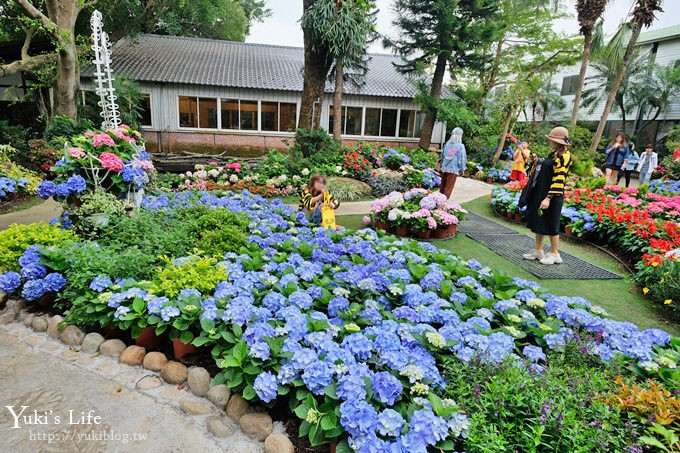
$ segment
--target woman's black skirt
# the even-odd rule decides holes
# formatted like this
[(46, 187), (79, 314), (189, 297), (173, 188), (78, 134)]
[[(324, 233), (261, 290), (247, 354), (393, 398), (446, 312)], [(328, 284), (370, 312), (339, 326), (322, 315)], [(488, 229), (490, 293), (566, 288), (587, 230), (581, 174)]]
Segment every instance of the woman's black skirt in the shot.
[(542, 200), (533, 201), (527, 208), (527, 227), (536, 234), (552, 236), (558, 235), (560, 231), (561, 213), (564, 201), (564, 196), (557, 196), (552, 198), (548, 209), (543, 210), (542, 215), (537, 214)]

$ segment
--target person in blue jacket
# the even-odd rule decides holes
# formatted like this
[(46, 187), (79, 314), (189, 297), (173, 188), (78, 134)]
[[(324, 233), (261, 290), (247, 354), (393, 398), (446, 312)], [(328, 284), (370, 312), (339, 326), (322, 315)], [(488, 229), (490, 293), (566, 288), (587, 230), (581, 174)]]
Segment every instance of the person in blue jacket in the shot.
[(626, 189), (630, 186), (631, 177), (632, 173), (635, 169), (640, 159), (639, 155), (635, 149), (635, 144), (629, 141), (629, 146), (630, 152), (628, 160), (625, 161), (625, 166), (622, 172), (618, 173), (616, 184), (619, 185), (621, 178), (625, 177)]
[(465, 169), (467, 164), (466, 148), (462, 142), (463, 129), (457, 127), (453, 131), (451, 137), (444, 147), (441, 156), (441, 183), (440, 192), (444, 194), (449, 199), (458, 177)]
[(625, 162), (630, 158), (630, 149), (628, 145), (624, 134), (617, 134), (613, 140), (605, 148), (604, 153), (607, 155), (605, 163), (605, 175), (608, 184), (616, 184), (619, 172), (624, 170), (626, 166)]

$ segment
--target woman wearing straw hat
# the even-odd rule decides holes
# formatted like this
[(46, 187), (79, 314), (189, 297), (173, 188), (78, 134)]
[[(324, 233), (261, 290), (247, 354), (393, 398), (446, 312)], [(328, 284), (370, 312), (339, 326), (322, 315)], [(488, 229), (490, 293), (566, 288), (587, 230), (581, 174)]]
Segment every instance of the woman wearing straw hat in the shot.
[[(561, 211), (564, 201), (564, 191), (567, 175), (572, 164), (572, 159), (568, 149), (571, 144), (568, 130), (563, 127), (554, 127), (546, 137), (552, 150), (549, 156), (541, 161), (533, 164), (530, 173), (538, 172), (535, 176), (537, 185), (528, 193), (526, 214), (527, 225), (535, 234), (536, 242), (535, 249), (522, 256), (528, 260), (538, 260), (545, 265), (561, 264), (563, 261), (559, 253), (559, 235)], [(544, 236), (550, 236), (551, 251), (547, 255), (543, 251), (543, 244)]]

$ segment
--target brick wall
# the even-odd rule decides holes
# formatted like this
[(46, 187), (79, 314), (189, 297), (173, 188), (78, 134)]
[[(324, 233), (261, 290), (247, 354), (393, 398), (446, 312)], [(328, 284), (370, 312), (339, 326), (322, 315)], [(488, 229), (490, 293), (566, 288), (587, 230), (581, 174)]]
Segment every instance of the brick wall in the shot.
[[(147, 149), (151, 152), (159, 152), (159, 137), (162, 144), (161, 148), (164, 153), (180, 153), (184, 151), (209, 154), (219, 154), (229, 149), (231, 155), (247, 157), (262, 155), (264, 151), (271, 149), (284, 149), (288, 147), (284, 140), (292, 141), (292, 137), (271, 136), (256, 134), (240, 134), (197, 132), (166, 132), (144, 131), (143, 134), (147, 144)], [(418, 143), (410, 142), (365, 140), (365, 141), (393, 147), (405, 146), (414, 149)], [(343, 144), (350, 146), (359, 140), (349, 139), (343, 140)]]

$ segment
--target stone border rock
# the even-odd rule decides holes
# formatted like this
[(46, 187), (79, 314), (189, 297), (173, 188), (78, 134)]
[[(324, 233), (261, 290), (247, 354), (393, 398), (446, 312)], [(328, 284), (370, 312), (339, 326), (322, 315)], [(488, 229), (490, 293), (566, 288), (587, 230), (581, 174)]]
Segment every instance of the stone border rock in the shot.
[[(198, 423), (203, 422), (208, 433), (225, 442), (228, 451), (248, 453), (294, 453), (294, 446), (286, 434), (281, 422), (273, 422), (269, 413), (255, 411), (241, 395), (232, 393), (225, 384), (213, 385), (209, 372), (203, 367), (187, 367), (180, 362), (169, 360), (163, 353), (155, 351), (147, 353), (144, 347), (133, 345), (127, 345), (119, 339), (106, 339), (97, 332), (85, 333), (78, 326), (66, 324), (60, 315), (51, 316), (34, 310), (25, 300), (8, 298), (6, 294), (0, 292), (0, 304), (5, 303), (5, 308), (0, 313), (0, 326), (11, 333), (19, 335), (25, 334), (22, 338), (26, 343), (42, 352), (49, 353), (78, 366), (83, 369), (109, 378), (118, 383), (135, 389), (163, 403), (172, 405)], [(69, 347), (64, 349), (59, 342)]]

